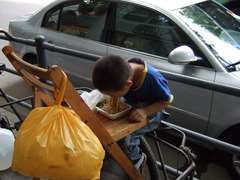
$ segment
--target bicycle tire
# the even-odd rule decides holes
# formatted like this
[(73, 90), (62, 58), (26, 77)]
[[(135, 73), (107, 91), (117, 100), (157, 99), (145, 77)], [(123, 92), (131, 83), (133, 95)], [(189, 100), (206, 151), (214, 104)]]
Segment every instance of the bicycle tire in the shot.
[(147, 157), (147, 160), (145, 166), (144, 166), (142, 171), (142, 175), (144, 179), (145, 180), (159, 180), (160, 178), (158, 167), (157, 165), (155, 156), (149, 144), (143, 135), (140, 139), (140, 147), (143, 153), (145, 153)]

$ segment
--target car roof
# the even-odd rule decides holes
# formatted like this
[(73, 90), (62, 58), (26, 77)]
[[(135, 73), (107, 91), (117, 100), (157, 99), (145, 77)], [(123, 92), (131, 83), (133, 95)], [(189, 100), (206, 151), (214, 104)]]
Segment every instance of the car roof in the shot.
[[(172, 10), (180, 8), (194, 4), (205, 1), (207, 0), (166, 0), (168, 1), (164, 0), (124, 0), (122, 1), (129, 2), (138, 2), (140, 5), (140, 2), (143, 2), (145, 4), (151, 4), (167, 10)], [(122, 0), (118, 0), (120, 1)]]
[[(105, 0), (107, 1), (122, 2), (131, 3), (135, 3), (140, 5), (144, 5), (150, 7), (157, 7), (162, 8), (166, 10), (171, 10), (169, 11), (176, 9), (190, 5), (205, 1), (207, 0), (166, 0), (168, 1), (164, 0)], [(52, 4), (59, 4), (61, 2), (68, 2), (72, 0), (57, 0)]]

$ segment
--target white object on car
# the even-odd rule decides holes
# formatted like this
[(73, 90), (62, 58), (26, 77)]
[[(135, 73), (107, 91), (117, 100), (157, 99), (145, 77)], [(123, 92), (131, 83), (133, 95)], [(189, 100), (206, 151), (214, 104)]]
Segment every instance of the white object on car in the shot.
[(175, 64), (177, 63), (182, 64), (191, 62), (196, 61), (197, 61), (197, 57), (194, 54), (194, 53), (192, 49), (185, 45), (178, 47), (171, 52), (168, 57), (168, 61), (171, 63)]

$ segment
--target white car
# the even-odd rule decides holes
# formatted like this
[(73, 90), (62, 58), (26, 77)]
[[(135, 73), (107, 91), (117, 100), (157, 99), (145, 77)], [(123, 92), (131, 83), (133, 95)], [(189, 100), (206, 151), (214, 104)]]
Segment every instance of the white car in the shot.
[[(240, 24), (237, 16), (215, 1), (207, 0), (123, 0), (57, 0), (33, 15), (12, 20), (9, 26), (9, 31), (13, 36), (30, 39), (34, 39), (38, 35), (43, 35), (46, 41), (56, 45), (102, 56), (110, 54), (118, 54), (127, 59), (134, 57), (142, 58), (157, 69), (203, 80), (240, 88)], [(167, 110), (171, 115), (169, 122), (200, 133), (232, 143), (240, 146), (240, 97), (229, 95), (169, 80), (169, 84), (175, 100)], [(56, 64), (67, 73), (69, 77), (76, 86), (85, 86), (92, 87), (91, 78), (92, 69), (94, 62), (75, 57), (54, 52), (47, 51), (47, 62), (48, 66)], [(36, 64), (36, 48), (27, 45), (11, 42), (11, 44), (24, 60)], [(196, 55), (191, 59), (181, 59), (177, 62), (168, 60), (168, 55), (174, 50), (179, 54), (178, 58), (186, 55), (174, 49), (183, 45), (188, 46)], [(240, 158), (235, 155), (227, 155), (226, 165), (239, 177), (240, 173)]]

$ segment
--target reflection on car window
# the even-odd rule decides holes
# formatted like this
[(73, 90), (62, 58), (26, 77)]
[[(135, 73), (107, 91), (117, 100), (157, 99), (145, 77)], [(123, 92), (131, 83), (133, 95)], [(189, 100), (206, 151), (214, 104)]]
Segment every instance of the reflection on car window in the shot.
[(108, 4), (106, 3), (100, 3), (96, 1), (85, 1), (87, 2), (73, 3), (67, 4), (63, 7), (59, 7), (59, 9), (49, 11), (45, 16), (42, 26), (49, 29), (56, 30), (60, 31), (64, 33), (81, 37), (98, 41), (102, 40), (101, 39), (102, 31), (105, 24), (106, 15), (108, 10)]
[(43, 27), (49, 28), (50, 29), (57, 30), (57, 28), (58, 20), (60, 11), (59, 9), (57, 10), (51, 10), (45, 17), (43, 23)]
[(115, 29), (114, 40), (112, 44), (144, 52), (165, 57), (167, 57), (171, 51), (175, 48), (184, 44), (187, 44), (191, 46), (191, 43), (185, 35), (181, 32), (179, 30), (176, 26), (165, 17), (157, 13), (144, 8), (131, 5), (127, 4), (123, 4), (119, 3), (117, 8), (116, 17), (116, 21)]
[[(235, 16), (225, 9), (221, 7), (210, 1), (206, 1), (198, 4), (187, 7), (181, 9), (175, 10), (175, 13), (191, 28), (202, 41), (202, 42), (206, 44), (219, 61), (221, 63), (226, 67), (231, 64), (235, 63), (239, 61), (240, 51), (240, 24), (239, 20), (235, 18)], [(240, 67), (236, 67), (228, 70), (231, 71), (240, 70)]]

